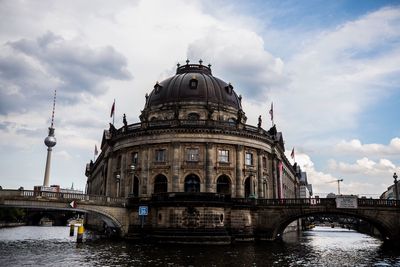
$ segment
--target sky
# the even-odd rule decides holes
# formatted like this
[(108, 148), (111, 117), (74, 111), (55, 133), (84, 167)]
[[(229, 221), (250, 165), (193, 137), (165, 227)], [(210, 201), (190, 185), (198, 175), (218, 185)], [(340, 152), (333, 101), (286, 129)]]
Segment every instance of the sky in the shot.
[[(93, 1), (49, 1), (0, 0), (0, 185), (4, 188), (32, 188), (43, 183), (47, 148), (43, 142), (51, 122), (53, 94), (57, 89), (57, 99), (54, 124), (57, 143), (53, 150), (50, 183), (84, 190), (86, 182), (85, 166), (94, 156), (94, 145), (100, 146), (103, 130), (109, 128), (111, 103), (116, 102), (115, 123), (118, 128), (122, 126), (122, 116), (125, 112), (129, 124), (139, 122), (139, 115), (144, 106), (146, 93), (150, 93), (155, 83), (175, 74), (177, 62), (183, 64), (188, 59), (195, 63), (202, 59), (205, 64), (212, 64), (213, 75), (233, 84), (235, 91), (243, 96), (242, 104), (250, 125), (257, 125), (257, 116), (262, 115), (264, 128), (270, 128), (269, 107), (274, 102), (274, 121), (285, 140), (286, 155), (292, 163), (296, 161), (308, 175), (309, 183), (313, 184), (314, 194), (322, 197), (331, 192), (337, 193), (337, 179), (344, 179), (340, 184), (341, 193), (377, 198), (393, 183), (393, 172), (400, 173), (400, 1), (355, 1), (349, 0), (327, 1), (229, 1), (225, 0), (193, 1), (176, 0), (164, 1)], [(291, 159), (290, 154), (294, 147), (295, 159)]]

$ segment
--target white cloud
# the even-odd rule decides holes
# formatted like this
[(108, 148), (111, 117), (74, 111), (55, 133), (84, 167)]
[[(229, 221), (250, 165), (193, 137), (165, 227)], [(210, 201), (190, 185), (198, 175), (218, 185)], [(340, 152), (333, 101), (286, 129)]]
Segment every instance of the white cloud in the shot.
[(383, 156), (384, 155), (396, 155), (400, 153), (400, 137), (396, 137), (390, 140), (389, 145), (378, 144), (374, 143), (368, 144), (363, 144), (359, 139), (353, 139), (349, 141), (343, 140), (338, 143), (335, 147), (335, 151), (341, 153), (345, 153), (363, 155)]
[(400, 79), (400, 50), (396, 44), (400, 36), (400, 8), (385, 8), (363, 16), (356, 20), (350, 21), (332, 30), (321, 31), (319, 35), (310, 38), (298, 53), (286, 61), (284, 72), (290, 82), (287, 89), (274, 88), (269, 96), (277, 103), (277, 107), (284, 106), (277, 115), (277, 119), (283, 129), (289, 133), (297, 133), (290, 136), (297, 139), (299, 143), (314, 136), (325, 135), (347, 131), (358, 127), (359, 117), (371, 105), (396, 92)]
[(352, 164), (342, 162), (338, 162), (332, 159), (329, 163), (329, 169), (333, 171), (339, 171), (345, 174), (353, 174), (377, 177), (385, 176), (388, 177), (395, 172), (397, 167), (390, 160), (386, 159), (380, 159), (378, 163), (365, 157), (364, 158), (356, 160), (356, 162)]

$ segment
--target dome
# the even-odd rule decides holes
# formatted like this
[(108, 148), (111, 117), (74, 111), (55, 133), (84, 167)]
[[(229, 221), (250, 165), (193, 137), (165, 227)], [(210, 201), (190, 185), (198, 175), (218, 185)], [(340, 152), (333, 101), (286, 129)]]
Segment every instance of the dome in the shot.
[(153, 90), (148, 97), (146, 108), (154, 107), (163, 104), (172, 104), (192, 102), (203, 102), (206, 104), (213, 103), (219, 105), (228, 106), (241, 111), (241, 106), (240, 99), (235, 92), (232, 85), (223, 81), (220, 79), (213, 76), (211, 70), (211, 65), (207, 66), (201, 64), (191, 64), (187, 61), (186, 65), (178, 66), (176, 73), (176, 75), (156, 84)]

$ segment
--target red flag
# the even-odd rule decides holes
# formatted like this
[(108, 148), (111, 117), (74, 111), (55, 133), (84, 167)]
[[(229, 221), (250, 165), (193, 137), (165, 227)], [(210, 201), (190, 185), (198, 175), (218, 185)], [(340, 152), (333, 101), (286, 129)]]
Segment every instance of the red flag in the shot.
[(273, 121), (273, 102), (271, 102), (271, 107), (269, 111), (270, 117), (271, 117), (271, 121)]
[(115, 99), (111, 108), (110, 118), (111, 117), (113, 117), (115, 109)]
[(95, 145), (94, 155), (97, 156), (98, 154), (98, 152), (97, 145)]
[(291, 156), (292, 159), (294, 159), (295, 155), (294, 148), (294, 146), (292, 150), (290, 157)]

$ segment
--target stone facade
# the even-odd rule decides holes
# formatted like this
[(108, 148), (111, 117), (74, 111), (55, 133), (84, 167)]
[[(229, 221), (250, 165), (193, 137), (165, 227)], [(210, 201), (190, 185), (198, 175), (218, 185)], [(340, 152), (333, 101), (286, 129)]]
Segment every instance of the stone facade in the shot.
[[(138, 201), (151, 198), (161, 194), (180, 193), (188, 194), (184, 202), (190, 201), (190, 193), (194, 197), (200, 194), (220, 194), (226, 197), (238, 199), (253, 198), (299, 198), (299, 174), (286, 158), (282, 133), (278, 132), (275, 126), (268, 130), (263, 129), (261, 121), (258, 126), (247, 125), (245, 113), (241, 106), (241, 96), (237, 95), (232, 86), (213, 76), (210, 68), (198, 63), (178, 66), (176, 75), (155, 85), (151, 93), (146, 95), (145, 106), (140, 116), (140, 122), (128, 125), (126, 121), (122, 128), (116, 129), (111, 123), (109, 129), (104, 131), (101, 147), (101, 153), (95, 162), (88, 163), (86, 171), (88, 194), (130, 198)], [(249, 210), (233, 210), (209, 204), (199, 206), (187, 205), (172, 207), (167, 205), (151, 208), (151, 218), (147, 218), (153, 228), (196, 228), (200, 227), (210, 229), (247, 229), (252, 225), (253, 221)], [(132, 215), (131, 225), (137, 225), (137, 215)]]

